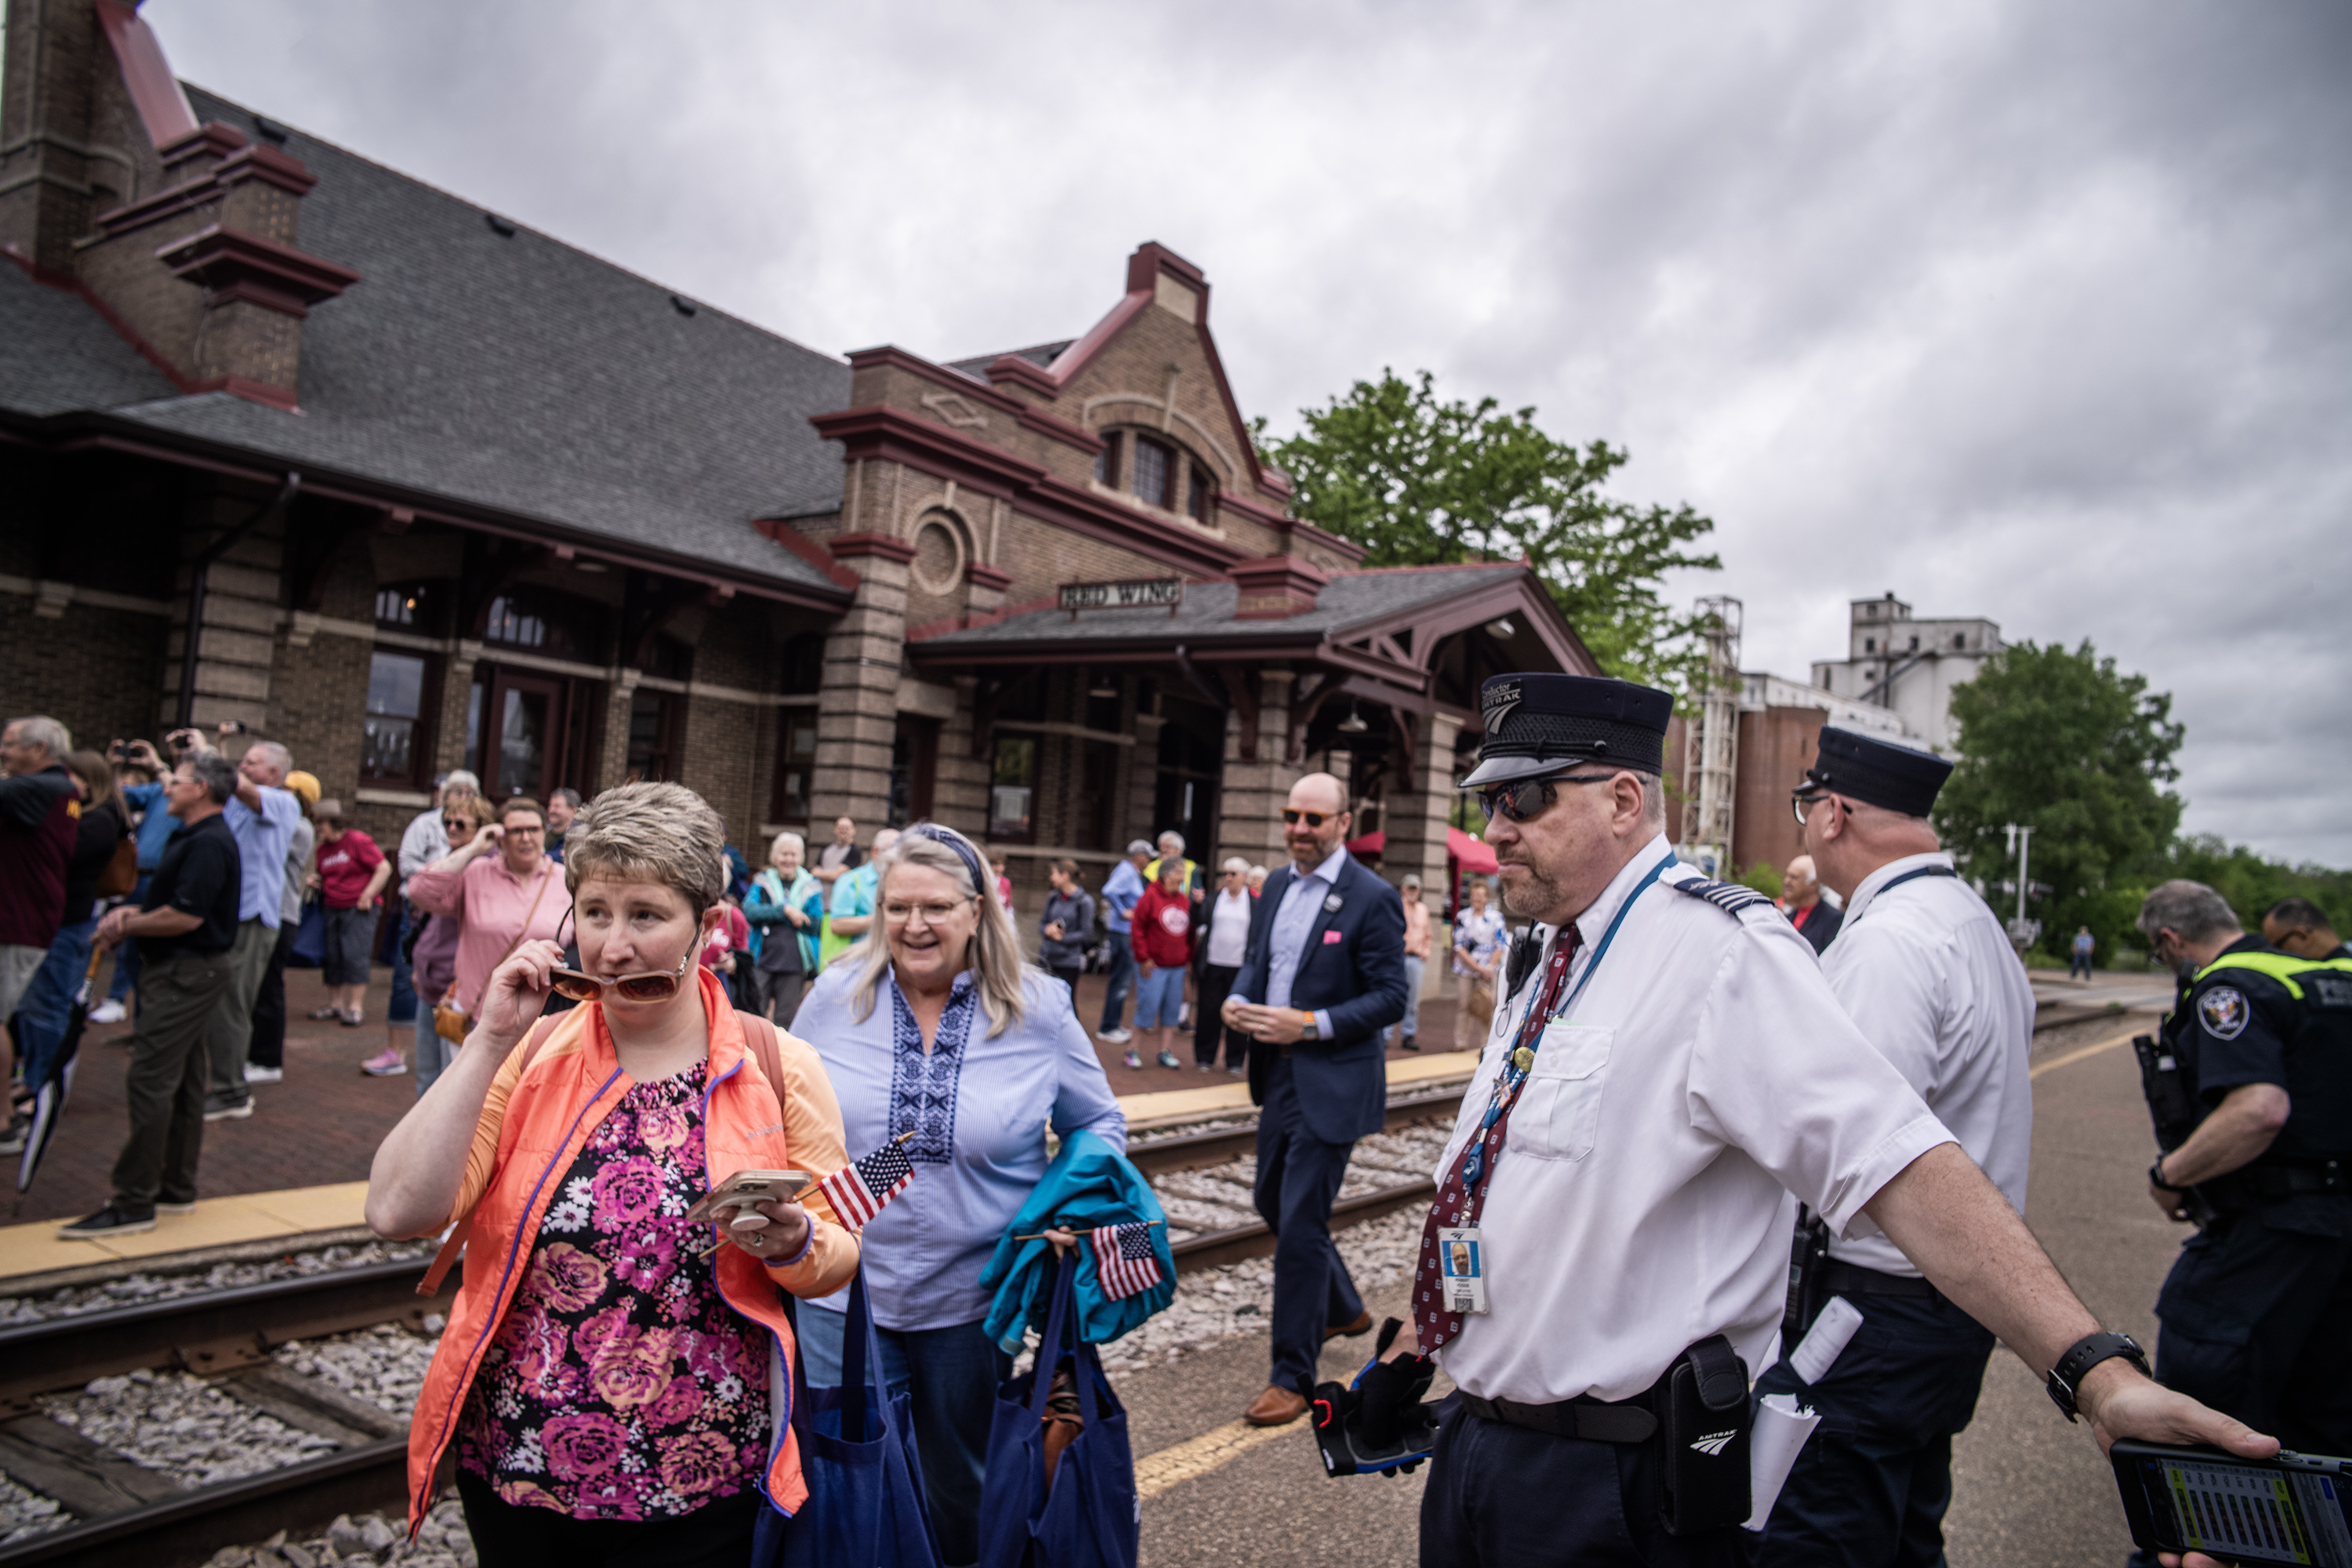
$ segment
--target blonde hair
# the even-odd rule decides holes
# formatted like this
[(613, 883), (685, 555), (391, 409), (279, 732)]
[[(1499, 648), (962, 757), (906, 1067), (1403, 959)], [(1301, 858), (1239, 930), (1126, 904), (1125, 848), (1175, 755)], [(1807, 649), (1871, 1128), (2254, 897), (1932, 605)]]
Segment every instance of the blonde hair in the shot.
[[(635, 783), (606, 789), (583, 808), (564, 841), (566, 889), (576, 897), (581, 883), (595, 877), (652, 881), (669, 887), (686, 899), (698, 920), (719, 901), (726, 887), (725, 827), (719, 815), (697, 793), (675, 783)], [(510, 801), (500, 812), (517, 808)]]
[(966, 836), (939, 825), (921, 822), (903, 831), (893, 844), (875, 855), (876, 889), (873, 925), (838, 961), (854, 968), (850, 999), (854, 1017), (861, 1023), (871, 1016), (883, 974), (891, 962), (881, 909), (890, 872), (901, 866), (917, 866), (940, 872), (977, 907), (977, 926), (965, 957), (993, 1037), (1024, 1016), (1024, 988), (1029, 969), (1010, 917), (990, 886), (983, 894), (971, 868), (983, 863), (978, 847)]

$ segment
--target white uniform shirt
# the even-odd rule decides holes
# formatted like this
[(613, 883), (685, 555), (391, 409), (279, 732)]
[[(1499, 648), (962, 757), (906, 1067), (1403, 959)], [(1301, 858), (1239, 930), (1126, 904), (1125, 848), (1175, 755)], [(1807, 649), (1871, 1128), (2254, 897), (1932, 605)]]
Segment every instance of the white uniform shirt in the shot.
[(1249, 928), (1255, 900), (1245, 889), (1236, 893), (1220, 889), (1213, 900), (1206, 957), (1208, 964), (1236, 969), (1244, 962)]
[[(1953, 1137), (1838, 1007), (1804, 939), (1766, 902), (1733, 914), (1662, 884), (1643, 894), (1565, 1020), (1574, 1033), (1540, 1047), (1490, 1179), (1482, 1217), (1490, 1313), (1472, 1316), (1437, 1358), (1459, 1386), (1486, 1397), (1546, 1404), (1588, 1394), (1612, 1401), (1644, 1392), (1692, 1342), (1724, 1332), (1755, 1373), (1780, 1326), (1797, 1193), (1840, 1230), (1872, 1227), (1861, 1207), (1916, 1158)], [(1540, 989), (1540, 966), (1496, 1017), (1436, 1178), (1441, 1181), (1483, 1114), (1504, 1052)], [(1672, 854), (1663, 834), (1638, 853), (1578, 921), (1583, 939), (1567, 984), (1581, 981), (1610, 921), (1651, 867)], [(1664, 880), (1692, 881), (1697, 873), (1678, 866)]]
[[(1923, 868), (1952, 866), (1949, 854), (1907, 856), (1874, 871), (1856, 888), (1839, 933), (1822, 957), (1823, 975), (1858, 1029), (1902, 1075), (2021, 1215), (2025, 1204), (2032, 1128), (2032, 1101), (2028, 1063), (2035, 1004), (2026, 975), (1995, 913), (1954, 876), (1920, 876), (1880, 896), (1889, 882)], [(1885, 1272), (1917, 1279), (1918, 1270), (1882, 1235), (1832, 1241), (1833, 1258)]]

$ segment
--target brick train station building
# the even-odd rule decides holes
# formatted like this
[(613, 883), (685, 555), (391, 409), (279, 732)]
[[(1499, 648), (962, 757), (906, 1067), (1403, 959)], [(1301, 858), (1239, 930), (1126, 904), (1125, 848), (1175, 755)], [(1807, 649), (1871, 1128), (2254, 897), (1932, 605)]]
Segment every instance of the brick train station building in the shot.
[(1349, 777), (1363, 830), (1386, 834), (1385, 872), (1442, 877), (1454, 782), (1475, 752), (1478, 682), (1496, 670), (1597, 668), (1529, 569), (1515, 563), (1367, 572), (1358, 548), (1289, 515), (1286, 480), (1262, 462), (1219, 359), (1202, 270), (1155, 243), (1137, 249), (1103, 300), (1072, 302), (1073, 340), (947, 362), (886, 346), (837, 358), (793, 342), (173, 78), (154, 34), (118, 0), (9, 0), (0, 155), (0, 704), (62, 719), (83, 744), (234, 719), (286, 745), (382, 839), (424, 805), (435, 773), (467, 765), (497, 794), (676, 778), (709, 797), (757, 862), (774, 830), (938, 817), (1007, 853), (1025, 900), (1043, 897), (1045, 858), (1076, 856), (1094, 884), (1128, 839), (1177, 826), (1198, 857), (1278, 857), (1282, 791), (1310, 764)]

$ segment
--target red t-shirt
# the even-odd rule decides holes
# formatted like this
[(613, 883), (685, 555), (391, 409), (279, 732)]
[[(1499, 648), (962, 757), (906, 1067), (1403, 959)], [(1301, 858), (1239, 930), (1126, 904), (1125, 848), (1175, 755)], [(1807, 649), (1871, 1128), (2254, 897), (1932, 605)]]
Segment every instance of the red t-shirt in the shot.
[(749, 922), (738, 908), (727, 906), (724, 922), (712, 932), (698, 959), (702, 966), (716, 971), (730, 952), (745, 952), (749, 950), (750, 933)]
[(320, 840), (315, 850), (315, 861), (321, 879), (324, 901), (329, 909), (346, 910), (357, 907), (373, 870), (386, 858), (365, 832), (348, 828), (332, 844)]
[(1192, 921), (1191, 902), (1182, 889), (1171, 894), (1155, 880), (1139, 898), (1130, 916), (1131, 943), (1136, 957), (1158, 967), (1183, 967), (1190, 962)]

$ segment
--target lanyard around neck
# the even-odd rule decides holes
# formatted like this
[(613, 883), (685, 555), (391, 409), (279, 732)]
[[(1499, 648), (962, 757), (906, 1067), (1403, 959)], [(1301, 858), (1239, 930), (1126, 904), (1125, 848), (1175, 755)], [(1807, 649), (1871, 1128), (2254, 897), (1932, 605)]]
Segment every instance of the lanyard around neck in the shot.
[(1623, 921), (1642, 895), (1659, 880), (1664, 871), (1678, 863), (1671, 851), (1652, 868), (1629, 893), (1605, 930), (1602, 937), (1594, 949), (1586, 969), (1575, 985), (1550, 1016), (1554, 1019), (1563, 1017), (1595, 973)]

